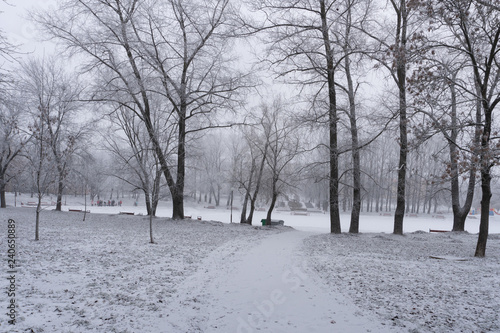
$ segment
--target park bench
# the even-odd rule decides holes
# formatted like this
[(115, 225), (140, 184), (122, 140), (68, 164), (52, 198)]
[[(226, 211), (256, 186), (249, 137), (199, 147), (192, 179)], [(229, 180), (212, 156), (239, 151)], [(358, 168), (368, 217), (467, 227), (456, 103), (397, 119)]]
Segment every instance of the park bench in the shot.
[(449, 232), (448, 230), (443, 230), (433, 229), (429, 229), (429, 233), (430, 232), (440, 233)]
[(277, 225), (284, 225), (284, 221), (283, 220), (279, 220), (271, 219), (271, 220), (270, 224), (267, 223), (266, 219), (262, 219), (261, 222), (263, 226), (265, 225), (272, 225), (270, 226)]
[(90, 210), (85, 210), (87, 211), (80, 209), (68, 209), (69, 212), (83, 212), (90, 213)]

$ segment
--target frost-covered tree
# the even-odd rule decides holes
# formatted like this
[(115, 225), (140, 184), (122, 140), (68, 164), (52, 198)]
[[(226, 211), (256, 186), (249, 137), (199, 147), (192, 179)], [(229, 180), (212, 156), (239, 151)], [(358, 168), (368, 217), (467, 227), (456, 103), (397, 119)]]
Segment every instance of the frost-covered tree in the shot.
[(0, 208), (6, 208), (6, 203), (5, 194), (6, 186), (11, 179), (17, 175), (11, 169), (13, 162), (21, 157), (21, 153), (24, 147), (30, 138), (29, 132), (28, 134), (20, 127), (23, 120), (24, 111), (22, 106), (11, 98), (0, 99)]
[(63, 68), (59, 59), (51, 57), (40, 59), (30, 59), (23, 64), (20, 77), (19, 88), (24, 94), (31, 114), (45, 124), (39, 128), (44, 130), (44, 137), (48, 145), (46, 150), (50, 153), (57, 171), (56, 190), (57, 195), (56, 210), (61, 212), (62, 198), (66, 180), (73, 165), (74, 157), (82, 147), (91, 123), (85, 124), (79, 123), (78, 115), (82, 107), (79, 98), (81, 91), (77, 77), (69, 75)]
[[(84, 70), (104, 79), (98, 80), (94, 101), (119, 103), (128, 108), (143, 122), (151, 141), (173, 200), (172, 218), (180, 219), (184, 218), (184, 193), (187, 135), (220, 125), (214, 114), (232, 110), (233, 105), (239, 102), (236, 98), (238, 92), (247, 86), (246, 76), (239, 72), (234, 64), (229, 36), (233, 34), (236, 9), (229, 0), (191, 1), (180, 0), (156, 1), (127, 0), (123, 1), (99, 0), (65, 0), (60, 2), (59, 10), (35, 15), (36, 19), (50, 35), (59, 39), (72, 51), (82, 55)], [(157, 95), (170, 103), (168, 110), (177, 129), (175, 164), (169, 162), (170, 157), (165, 155), (153, 121), (152, 95)]]

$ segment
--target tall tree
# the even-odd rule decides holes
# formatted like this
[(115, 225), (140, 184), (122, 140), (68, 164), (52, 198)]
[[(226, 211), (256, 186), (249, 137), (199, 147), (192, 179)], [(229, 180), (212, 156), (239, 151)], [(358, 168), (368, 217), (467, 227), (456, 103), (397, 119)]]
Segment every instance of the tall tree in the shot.
[(426, 45), (419, 45), (422, 39), (423, 33), (419, 28), (421, 23), (414, 13), (416, 0), (389, 0), (386, 5), (391, 8), (389, 19), (379, 23), (378, 29), (374, 30), (373, 26), (363, 25), (363, 31), (375, 41), (377, 52), (372, 53), (377, 63), (388, 71), (397, 88), (397, 94), (398, 104), (396, 113), (399, 121), (399, 158), (397, 174), (396, 208), (395, 212), (393, 233), (403, 235), (403, 225), (406, 203), (405, 199), (406, 193), (407, 164), (408, 152), (408, 124), (409, 120), (407, 90), (407, 71), (411, 65), (420, 59), (422, 51), (426, 49)]
[[(433, 49), (432, 53), (412, 75), (409, 79), (409, 90), (415, 98), (416, 109), (424, 115), (415, 131), (420, 140), (425, 140), (437, 133), (443, 135), (447, 143), (449, 151), (449, 160), (446, 174), (449, 178), (451, 191), (451, 201), (454, 219), (452, 231), (464, 231), (466, 219), (472, 205), (476, 183), (478, 148), (480, 144), (481, 118), (482, 111), (480, 102), (475, 95), (470, 93), (469, 82), (473, 82), (472, 74), (465, 64), (464, 56), (441, 46), (443, 41), (428, 42), (436, 45)], [(467, 173), (468, 183), (463, 206), (460, 199), (461, 193), (460, 179)], [(474, 129), (474, 133), (467, 133), (470, 126)]]
[(357, 96), (361, 83), (359, 78), (366, 74), (359, 70), (362, 68), (362, 60), (368, 60), (364, 53), (367, 51), (366, 38), (360, 31), (365, 23), (370, 18), (369, 14), (372, 10), (372, 1), (344, 0), (336, 4), (337, 10), (341, 13), (331, 29), (335, 31), (335, 41), (340, 51), (339, 71), (342, 77), (337, 84), (341, 91), (346, 95), (347, 105), (345, 108), (348, 121), (351, 140), (349, 149), (351, 154), (352, 201), (351, 218), (349, 232), (356, 233), (359, 231), (359, 218), (361, 207), (361, 172), (360, 153), (361, 147), (358, 129), (359, 105), (361, 99)]
[[(4, 31), (0, 28), (0, 208), (6, 208), (5, 191), (5, 187), (13, 175), (9, 174), (8, 170), (13, 161), (18, 157), (27, 140), (22, 138), (19, 128), (19, 124), (22, 111), (20, 104), (16, 102), (10, 91), (13, 83), (10, 66), (14, 60), (14, 56), (17, 52), (16, 47), (8, 40)], [(0, 15), (4, 15), (1, 11)]]
[(310, 103), (315, 107), (319, 106), (325, 111), (317, 117), (327, 123), (328, 130), (329, 190), (330, 222), (330, 232), (335, 233), (341, 233), (339, 206), (339, 168), (338, 131), (337, 124), (339, 120), (338, 112), (336, 83), (336, 74), (339, 64), (338, 50), (334, 49), (335, 41), (335, 32), (331, 31), (332, 24), (338, 19), (337, 0), (318, 0), (312, 1), (302, 0), (296, 1), (260, 0), (251, 4), (259, 11), (264, 13), (265, 21), (251, 26), (254, 31), (268, 31), (268, 60), (275, 69), (279, 76), (286, 76), (288, 82), (293, 82), (313, 91)]
[[(63, 41), (71, 50), (86, 55), (85, 69), (105, 78), (100, 81), (94, 99), (119, 103), (136, 113), (144, 123), (159, 161), (173, 200), (172, 218), (180, 219), (184, 218), (184, 194), (186, 151), (186, 136), (191, 133), (218, 126), (214, 113), (232, 109), (237, 92), (247, 85), (246, 77), (233, 69), (230, 48), (231, 44), (228, 38), (234, 26), (232, 18), (234, 9), (227, 0), (199, 1), (171, 0), (160, 2), (156, 1), (66, 0), (60, 4), (59, 10), (53, 13), (40, 13), (34, 17), (49, 33)], [(170, 102), (170, 110), (175, 116), (177, 134), (176, 165), (168, 163), (169, 157), (164, 155), (152, 118), (152, 95), (158, 95)]]
[(393, 234), (403, 234), (403, 222), (405, 211), (405, 197), (406, 181), (407, 159), (408, 146), (407, 114), (406, 81), (407, 59), (408, 23), (409, 13), (407, 5), (407, 0), (390, 0), (392, 6), (396, 15), (397, 19), (393, 49), (394, 60), (395, 64), (393, 70), (393, 78), (397, 84), (399, 96), (399, 142), (400, 148), (398, 169), (397, 195)]
[(446, 26), (448, 33), (445, 37), (443, 44), (451, 50), (462, 54), (467, 60), (467, 66), (474, 78), (474, 83), (467, 88), (470, 94), (480, 101), (482, 112), (480, 150), (481, 197), (481, 216), (479, 233), (475, 256), (480, 257), (485, 256), (489, 225), (489, 214), (491, 195), (491, 170), (495, 163), (498, 156), (495, 147), (491, 146), (493, 118), (493, 113), (500, 100), (500, 92), (498, 86), (500, 79), (499, 55), (500, 51), (500, 11), (493, 1), (463, 0), (452, 1), (447, 0), (443, 1), (423, 3), (427, 14), (436, 22), (435, 27)]

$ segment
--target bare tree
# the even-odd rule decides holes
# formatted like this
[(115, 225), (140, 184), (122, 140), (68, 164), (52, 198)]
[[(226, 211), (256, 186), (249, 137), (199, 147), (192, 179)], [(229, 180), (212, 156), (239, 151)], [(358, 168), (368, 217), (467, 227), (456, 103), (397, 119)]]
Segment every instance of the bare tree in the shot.
[(358, 93), (361, 83), (362, 71), (355, 72), (355, 68), (360, 68), (363, 60), (369, 60), (365, 57), (366, 47), (365, 36), (360, 33), (364, 24), (369, 18), (369, 14), (372, 10), (372, 1), (343, 0), (336, 5), (338, 11), (342, 13), (334, 23), (334, 27), (336, 27), (336, 43), (340, 51), (341, 56), (339, 62), (339, 74), (343, 74), (345, 83), (341, 80), (336, 84), (346, 96), (347, 102), (346, 111), (351, 139), (349, 150), (351, 151), (352, 170), (351, 174), (352, 182), (352, 201), (351, 218), (349, 232), (354, 233), (359, 232), (359, 218), (361, 207), (361, 175), (360, 152), (362, 146), (358, 132), (359, 102)]
[(22, 137), (19, 127), (20, 118), (22, 114), (22, 108), (19, 103), (15, 102), (15, 99), (10, 91), (13, 81), (10, 68), (8, 68), (12, 63), (17, 50), (15, 46), (9, 42), (3, 30), (0, 29), (0, 208), (6, 208), (5, 193), (5, 187), (13, 175), (8, 172), (9, 167), (19, 154), (28, 140)]
[(292, 166), (293, 160), (297, 158), (300, 148), (300, 142), (297, 130), (297, 125), (289, 113), (285, 112), (285, 106), (280, 99), (275, 99), (272, 105), (264, 109), (263, 120), (263, 125), (266, 129), (268, 148), (268, 152), (266, 155), (266, 160), (269, 172), (269, 181), (265, 182), (270, 186), (271, 199), (265, 223), (270, 225), (271, 218), (278, 196), (282, 194), (287, 187), (291, 187), (294, 181), (297, 182), (298, 174)]
[(221, 192), (223, 184), (225, 180), (224, 174), (226, 161), (225, 160), (225, 146), (221, 143), (225, 142), (220, 134), (211, 133), (204, 135), (203, 140), (201, 157), (200, 161), (205, 175), (205, 180), (207, 183), (210, 200), (213, 196), (216, 206), (220, 205)]
[(400, 152), (398, 168), (398, 178), (396, 208), (394, 220), (394, 234), (403, 234), (403, 222), (405, 211), (405, 188), (406, 180), (407, 158), (408, 143), (407, 142), (407, 110), (406, 87), (406, 70), (407, 62), (408, 20), (409, 14), (407, 6), (407, 0), (390, 0), (392, 6), (397, 18), (397, 22), (395, 34), (395, 40), (393, 45), (395, 66), (391, 68), (393, 73), (393, 77), (398, 87), (399, 93), (399, 138)]
[[(246, 77), (232, 69), (228, 37), (233, 26), (232, 17), (233, 9), (228, 0), (208, 1), (210, 2), (174, 0), (155, 2), (132, 0), (127, 1), (67, 0), (60, 5), (60, 11), (35, 15), (36, 20), (42, 24), (49, 33), (63, 41), (71, 50), (89, 56), (85, 68), (99, 75), (105, 73), (94, 100), (118, 102), (136, 113), (144, 123), (159, 161), (173, 200), (173, 218), (184, 219), (184, 195), (186, 148), (186, 135), (220, 125), (212, 115), (217, 111), (230, 110), (238, 91), (246, 87)], [(175, 115), (177, 130), (176, 166), (168, 163), (169, 157), (165, 156), (153, 123), (151, 99), (152, 94), (158, 94), (170, 102), (170, 112)], [(74, 30), (75, 24), (81, 28)]]
[(63, 70), (59, 60), (52, 58), (43, 59), (32, 59), (23, 64), (23, 74), (21, 80), (22, 90), (30, 97), (31, 103), (40, 105), (39, 111), (45, 114), (39, 119), (46, 122), (44, 127), (48, 141), (48, 148), (53, 156), (58, 175), (57, 184), (57, 192), (56, 211), (61, 211), (63, 193), (66, 179), (72, 166), (72, 160), (88, 132), (89, 124), (78, 124), (76, 117), (82, 105), (78, 101), (81, 89), (78, 85), (76, 77), (71, 77)]
[(30, 128), (32, 139), (27, 147), (27, 151), (26, 156), (29, 162), (28, 169), (33, 182), (37, 200), (35, 223), (35, 239), (37, 242), (40, 238), (39, 235), (40, 215), (44, 206), (43, 199), (48, 193), (49, 189), (55, 182), (57, 176), (55, 172), (56, 168), (51, 158), (50, 145), (50, 140), (48, 135), (46, 119), (49, 115), (43, 103), (46, 99), (40, 99), (41, 103), (37, 106), (38, 112), (33, 114), (33, 119)]
[[(417, 104), (416, 109), (423, 114), (422, 120), (414, 128), (421, 141), (439, 133), (445, 137), (449, 150), (449, 161), (445, 173), (449, 179), (451, 187), (451, 199), (454, 218), (453, 231), (465, 231), (465, 221), (472, 205), (476, 183), (476, 175), (478, 168), (478, 148), (480, 144), (480, 127), (482, 110), (480, 102), (476, 95), (469, 92), (469, 82), (474, 81), (471, 77), (472, 73), (467, 69), (466, 62), (463, 55), (452, 52), (441, 46), (442, 41), (430, 42), (435, 45), (432, 54), (412, 75), (409, 79), (409, 90), (414, 97)], [(460, 201), (460, 181), (462, 177), (467, 178), (468, 182), (463, 206)], [(474, 133), (468, 133), (468, 128), (474, 128)]]
[(415, 14), (416, 0), (387, 0), (387, 6), (391, 8), (391, 15), (388, 20), (381, 22), (378, 27), (367, 25), (362, 26), (364, 33), (374, 40), (376, 45), (375, 50), (371, 55), (378, 62), (378, 66), (384, 67), (389, 73), (397, 87), (398, 95), (397, 115), (399, 122), (399, 148), (398, 179), (396, 197), (396, 206), (393, 234), (403, 234), (403, 223), (406, 203), (405, 199), (406, 193), (407, 161), (409, 147), (408, 142), (408, 124), (409, 120), (407, 90), (407, 73), (409, 66), (418, 61), (427, 48), (422, 42), (424, 34), (420, 27), (422, 23)]
[[(109, 119), (113, 125), (112, 129), (103, 135), (104, 139), (107, 144), (107, 148), (111, 151), (116, 161), (115, 167), (110, 171), (110, 175), (119, 179), (130, 185), (135, 189), (141, 190), (144, 194), (147, 212), (148, 216), (155, 216), (159, 198), (162, 172), (160, 163), (157, 157), (151, 141), (142, 121), (132, 112), (129, 109), (119, 105), (116, 110), (109, 115)], [(161, 117), (165, 114), (158, 112), (155, 116), (155, 131), (162, 133), (159, 140), (164, 148), (164, 152), (165, 156), (169, 156), (174, 145), (175, 133), (175, 126), (171, 126), (168, 120)]]
[(11, 99), (0, 99), (0, 208), (6, 208), (6, 201), (5, 194), (6, 186), (11, 179), (16, 175), (9, 171), (10, 167), (17, 158), (19, 158), (24, 147), (30, 138), (29, 134), (24, 133), (20, 127), (20, 123), (24, 120), (22, 106)]
[(336, 88), (338, 67), (342, 57), (338, 57), (340, 50), (335, 49), (335, 33), (330, 29), (340, 14), (337, 10), (337, 5), (340, 1), (335, 0), (295, 1), (262, 0), (252, 3), (254, 7), (264, 13), (265, 22), (252, 25), (253, 31), (268, 31), (268, 60), (279, 75), (287, 78), (287, 82), (295, 83), (313, 91), (310, 100), (313, 109), (320, 108), (324, 111), (316, 117), (327, 124), (328, 132), (330, 229), (332, 233), (341, 233), (339, 206), (339, 168), (338, 131), (337, 124), (339, 120)]
[(467, 58), (467, 64), (474, 76), (474, 84), (469, 88), (469, 92), (477, 97), (481, 104), (482, 112), (480, 151), (480, 165), (482, 198), (481, 203), (481, 220), (478, 241), (474, 256), (481, 257), (485, 256), (489, 222), (489, 214), (491, 195), (491, 170), (498, 156), (495, 148), (491, 146), (492, 135), (493, 113), (500, 100), (500, 93), (498, 89), (498, 84), (500, 80), (499, 58), (500, 48), (500, 26), (498, 22), (500, 18), (500, 11), (490, 3), (479, 2), (475, 0), (467, 0), (451, 1), (446, 0), (435, 4), (428, 4), (426, 12), (431, 15), (432, 19), (447, 27), (449, 32), (449, 40), (446, 44), (449, 48), (462, 54)]
[[(260, 116), (256, 116), (256, 124), (244, 129), (244, 135), (247, 150), (243, 152), (242, 162), (237, 169), (237, 176), (232, 176), (244, 193), (244, 198), (243, 207), (241, 215), (240, 223), (252, 224), (254, 212), (255, 212), (257, 198), (261, 190), (264, 170), (269, 149), (269, 140), (268, 142), (270, 127), (265, 125), (264, 117)], [(250, 204), (250, 211), (246, 216), (248, 201)], [(267, 108), (264, 104), (259, 107), (264, 110)]]

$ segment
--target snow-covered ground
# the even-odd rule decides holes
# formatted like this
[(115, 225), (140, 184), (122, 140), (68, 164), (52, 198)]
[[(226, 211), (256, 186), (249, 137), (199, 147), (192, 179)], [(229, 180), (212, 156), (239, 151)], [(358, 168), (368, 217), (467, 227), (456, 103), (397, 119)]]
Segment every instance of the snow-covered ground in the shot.
[[(271, 218), (284, 220), (286, 225), (298, 230), (319, 233), (329, 233), (330, 229), (329, 215), (324, 213), (312, 212), (307, 215), (294, 215), (289, 211), (281, 211), (277, 208)], [(417, 231), (430, 231), (428, 229), (451, 230), (453, 222), (451, 213), (440, 213), (426, 214), (411, 214), (404, 219), (404, 232), (409, 233)], [(226, 223), (231, 222), (231, 211), (224, 206), (212, 210), (204, 207), (213, 207), (213, 204), (186, 202), (185, 207), (185, 215), (195, 219), (199, 217), (207, 221), (218, 221)], [(393, 233), (393, 217), (390, 213), (382, 212), (380, 213), (362, 213), (360, 220), (360, 233)], [(88, 200), (86, 209), (93, 213), (114, 214), (121, 212), (130, 212), (135, 214), (146, 215), (146, 209), (143, 202), (139, 200), (139, 205), (134, 207), (134, 199), (124, 197), (122, 206), (109, 206), (99, 207), (90, 205), (90, 200)], [(64, 197), (65, 204), (62, 210), (77, 209), (85, 210), (84, 201), (81, 197), (76, 198), (68, 195)], [(465, 230), (470, 233), (479, 233), (479, 215), (468, 217)], [(161, 202), (157, 210), (157, 217), (170, 217), (172, 213), (171, 202)], [(493, 215), (490, 219), (490, 234), (500, 233), (500, 215)], [(260, 226), (261, 220), (266, 218), (267, 211), (256, 211), (253, 220), (253, 225)], [(342, 231), (349, 231), (350, 214), (341, 214)], [(29, 195), (25, 194), (17, 197), (17, 206), (21, 207), (21, 203), (33, 202)], [(236, 209), (232, 213), (232, 222), (239, 222), (241, 211)], [(8, 193), (7, 201), (8, 205), (14, 206), (14, 199), (12, 194)], [(55, 201), (55, 197), (48, 197), (43, 200), (49, 203)], [(47, 207), (48, 210), (55, 207)]]
[[(229, 224), (230, 212), (224, 209), (207, 209), (202, 206), (186, 206), (186, 212), (193, 220), (175, 221), (162, 217), (154, 219), (155, 244), (149, 244), (149, 219), (145, 216), (118, 215), (119, 211), (145, 214), (144, 206), (134, 207), (131, 200), (125, 200), (123, 207), (91, 207), (84, 223), (82, 213), (70, 212), (55, 213), (50, 206), (42, 213), (39, 242), (34, 241), (34, 208), (0, 208), (0, 253), (3, 257), (0, 273), (7, 277), (7, 219), (16, 220), (16, 246), (18, 265), (16, 276), (17, 325), (9, 327), (7, 312), (9, 297), (0, 297), (0, 332), (338, 332), (500, 332), (500, 216), (492, 217), (486, 259), (473, 258), (479, 219), (467, 219), (467, 233), (428, 233), (429, 228), (450, 230), (451, 216), (440, 219), (425, 215), (405, 218), (405, 236), (392, 236), (392, 216), (362, 215), (360, 235), (332, 235), (328, 233), (328, 215), (298, 216), (279, 211), (273, 218), (283, 219), (288, 227), (257, 227), (266, 212), (258, 212), (254, 226)], [(82, 199), (68, 197), (65, 209), (82, 209)], [(172, 213), (167, 205), (159, 208), (158, 215), (168, 216)], [(8, 278), (2, 278), (0, 284), (2, 291), (8, 288)], [(343, 229), (347, 231), (349, 218), (342, 215)], [(17, 203), (31, 201), (28, 197), (20, 196)], [(233, 221), (238, 221), (240, 211), (233, 211)]]

